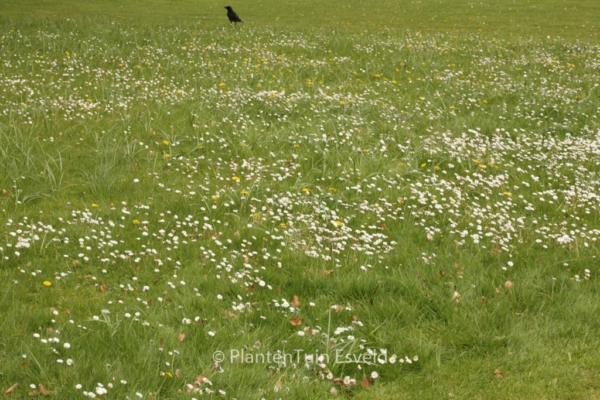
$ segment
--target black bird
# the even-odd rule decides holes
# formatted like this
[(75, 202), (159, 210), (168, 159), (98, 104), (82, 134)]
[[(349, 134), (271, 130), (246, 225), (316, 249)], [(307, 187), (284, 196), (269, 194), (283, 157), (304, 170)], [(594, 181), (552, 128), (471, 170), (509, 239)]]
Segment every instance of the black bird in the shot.
[(243, 21), (233, 10), (231, 6), (227, 6), (225, 7), (228, 11), (227, 12), (227, 16), (229, 19), (230, 23), (232, 23), (243, 22)]

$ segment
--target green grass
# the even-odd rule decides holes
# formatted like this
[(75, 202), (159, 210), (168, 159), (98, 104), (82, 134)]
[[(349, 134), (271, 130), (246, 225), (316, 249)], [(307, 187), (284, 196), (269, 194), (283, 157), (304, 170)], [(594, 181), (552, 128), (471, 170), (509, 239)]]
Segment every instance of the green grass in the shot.
[[(0, 225), (0, 390), (19, 384), (11, 396), (23, 399), (41, 384), (58, 398), (82, 398), (86, 392), (101, 398), (189, 399), (210, 396), (243, 399), (314, 399), (351, 397), (360, 399), (593, 398), (599, 397), (598, 268), (600, 159), (598, 5), (592, 1), (484, 2), (308, 2), (231, 4), (247, 23), (231, 28), (221, 4), (191, 2), (77, 2), (57, 1), (2, 2), (0, 9)], [(193, 387), (201, 374), (211, 381)], [(372, 350), (383, 362), (370, 363)], [(248, 360), (229, 357), (244, 352)], [(218, 350), (226, 357), (215, 363)]]

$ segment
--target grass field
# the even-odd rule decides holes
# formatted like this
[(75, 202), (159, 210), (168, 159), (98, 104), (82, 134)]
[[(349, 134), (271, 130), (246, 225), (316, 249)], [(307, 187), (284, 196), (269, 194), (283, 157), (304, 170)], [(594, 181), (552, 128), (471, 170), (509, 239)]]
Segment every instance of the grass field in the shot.
[(206, 1), (0, 1), (0, 234), (0, 390), (13, 398), (31, 397), (129, 399), (143, 398), (320, 399), (329, 398), (384, 399), (595, 399), (600, 397), (600, 341), (598, 255), (600, 248), (600, 4), (594, 1), (498, 1), (326, 2), (322, 1), (230, 3), (246, 22), (235, 27), (228, 24), (223, 5)]

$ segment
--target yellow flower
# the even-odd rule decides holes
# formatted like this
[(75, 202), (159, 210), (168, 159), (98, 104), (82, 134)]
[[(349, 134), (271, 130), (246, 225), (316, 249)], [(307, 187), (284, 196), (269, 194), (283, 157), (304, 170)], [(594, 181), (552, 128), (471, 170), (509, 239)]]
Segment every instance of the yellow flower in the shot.
[(261, 218), (261, 214), (257, 212), (256, 211), (253, 215), (253, 218), (256, 220), (260, 220)]
[(169, 145), (169, 141), (167, 140), (163, 140), (163, 144), (165, 145)]
[(94, 203), (92, 203), (91, 206), (95, 208), (99, 207), (98, 206), (98, 204)]
[(329, 187), (328, 190), (332, 192), (336, 192), (337, 190), (337, 189), (333, 187)]
[(234, 176), (232, 179), (237, 182), (239, 182), (241, 180), (238, 176)]
[(241, 194), (243, 195), (247, 195), (250, 193), (248, 191), (244, 189), (244, 190), (241, 191)]
[(165, 159), (166, 159), (170, 158), (170, 154), (166, 153), (168, 154), (164, 154), (163, 157)]
[(339, 227), (343, 225), (342, 221), (338, 220), (337, 221), (336, 219), (335, 224)]
[(302, 191), (305, 193), (309, 193), (310, 191), (310, 189), (305, 187), (304, 189), (303, 187)]
[(46, 280), (46, 281), (43, 282), (43, 285), (47, 287), (50, 287), (52, 284), (52, 282)]
[(506, 191), (502, 193), (504, 194), (503, 195), (507, 196), (511, 196), (511, 193), (507, 191)]
[(227, 85), (223, 82), (222, 82), (217, 86), (221, 87), (225, 87)]
[(133, 222), (134, 225), (139, 225), (140, 223), (140, 221), (136, 219), (134, 219)]

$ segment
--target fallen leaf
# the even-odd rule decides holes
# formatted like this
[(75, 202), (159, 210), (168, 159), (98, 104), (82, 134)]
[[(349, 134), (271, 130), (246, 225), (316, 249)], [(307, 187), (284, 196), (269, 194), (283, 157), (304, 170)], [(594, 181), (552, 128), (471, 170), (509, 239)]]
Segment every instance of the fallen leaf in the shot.
[(280, 391), (282, 386), (282, 383), (280, 379), (278, 379), (275, 385), (274, 390), (276, 392)]
[(344, 382), (344, 380), (340, 378), (334, 378), (332, 381), (332, 382), (340, 385), (344, 387), (345, 387), (349, 386)]
[(503, 374), (500, 370), (496, 369), (495, 368), (494, 374), (495, 372), (496, 377), (500, 379), (503, 378)]
[(40, 394), (37, 390), (33, 390), (29, 392), (28, 395), (28, 396), (32, 397), (34, 396), (38, 396)]
[(498, 245), (496, 245), (492, 250), (493, 253), (498, 254), (502, 252), (502, 250), (500, 246)]
[(180, 369), (176, 369), (175, 374), (176, 378), (179, 379), (181, 378), (181, 371)]
[(292, 300), (291, 305), (296, 308), (300, 305), (300, 301), (298, 296), (296, 295), (294, 295)]
[(513, 283), (512, 282), (507, 280), (504, 285), (505, 288), (507, 289), (511, 289), (513, 287)]
[(181, 331), (178, 336), (178, 342), (180, 343), (185, 339), (186, 335), (184, 331)]
[(430, 233), (427, 233), (427, 239), (428, 241), (432, 241), (434, 240), (434, 236)]
[(302, 322), (303, 321), (299, 318), (295, 317), (296, 318), (292, 318), (289, 320), (292, 325), (295, 326), (299, 326)]
[(323, 273), (324, 276), (326, 276), (330, 275), (333, 271), (334, 270), (324, 270)]
[(4, 395), (8, 396), (11, 395), (14, 390), (18, 387), (19, 383), (15, 383), (8, 389), (4, 392)]
[(364, 377), (361, 382), (361, 386), (365, 388), (366, 388), (372, 385), (373, 384), (373, 380), (369, 377)]
[(39, 384), (39, 386), (41, 394), (45, 396), (54, 394), (54, 391), (47, 390), (42, 384)]
[(100, 289), (101, 292), (104, 293), (108, 291), (108, 287), (104, 284), (101, 284)]

